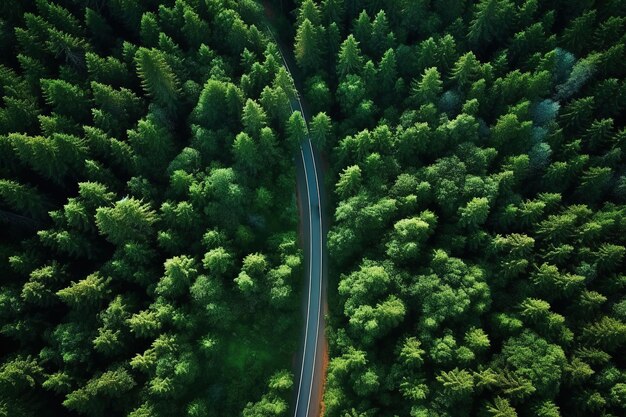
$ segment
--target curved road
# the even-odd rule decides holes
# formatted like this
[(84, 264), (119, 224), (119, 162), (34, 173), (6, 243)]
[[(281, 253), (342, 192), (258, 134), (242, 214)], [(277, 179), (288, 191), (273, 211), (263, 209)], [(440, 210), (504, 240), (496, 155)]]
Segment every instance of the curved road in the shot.
[[(298, 93), (295, 96), (289, 98), (291, 110), (300, 112), (307, 125), (307, 135), (300, 145), (300, 153), (298, 175), (299, 194), (302, 213), (303, 236), (308, 236), (306, 244), (307, 253), (306, 260), (307, 274), (306, 278), (307, 284), (305, 330), (296, 389), (295, 407), (293, 413), (293, 417), (318, 417), (321, 399), (319, 395), (322, 381), (322, 352), (324, 345), (324, 316), (322, 300), (323, 299), (324, 243), (323, 223), (321, 205), (321, 181), (317, 166), (315, 153), (308, 132), (308, 119)], [(278, 41), (269, 26), (267, 28), (277, 45), (282, 58), (284, 66), (291, 76), (288, 58), (284, 53)]]

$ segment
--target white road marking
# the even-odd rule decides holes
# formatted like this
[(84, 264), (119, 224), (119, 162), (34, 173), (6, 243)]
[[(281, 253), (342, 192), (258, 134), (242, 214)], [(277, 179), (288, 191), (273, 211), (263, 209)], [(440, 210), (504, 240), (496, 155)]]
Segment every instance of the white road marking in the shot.
[[(270, 28), (266, 25), (269, 32), (274, 40), (285, 67), (292, 81), (297, 100), (300, 108), (300, 112), (304, 120), (307, 131), (307, 135), (306, 140), (309, 146), (315, 174), (315, 183), (318, 200), (319, 227), (320, 247), (320, 267), (318, 307), (318, 320), (321, 313), (322, 281), (321, 277), (323, 269), (323, 230), (322, 226), (321, 201), (319, 185), (319, 180), (308, 125), (302, 104), (292, 75), (286, 60), (274, 35)], [(311, 286), (309, 285), (308, 291), (307, 312), (304, 349), (296, 402), (295, 415), (297, 417), (298, 408), (302, 384), (302, 380), (307, 349), (308, 329), (310, 318)], [(313, 365), (308, 397), (306, 414), (308, 415), (309, 411), (315, 372), (315, 368), (319, 335), (319, 322), (316, 328), (316, 332), (314, 348)], [(312, 239), (312, 221), (311, 212), (312, 210), (308, 180), (308, 176), (304, 154), (301, 143), (300, 150), (304, 170), (307, 193), (307, 198), (309, 205), (309, 230), (310, 236)], [(312, 281), (313, 246), (312, 241), (310, 243), (309, 282)], [(292, 112), (296, 111), (291, 104), (291, 99), (289, 103)]]
[[(318, 307), (318, 320), (321, 313), (322, 283), (323, 247), (322, 241), (323, 239), (321, 207), (321, 201), (319, 187), (319, 178), (317, 173), (315, 159), (311, 142), (309, 137), (307, 135), (307, 141), (311, 150), (311, 156), (315, 173), (315, 180), (318, 199), (319, 229), (320, 253), (320, 267)], [(316, 328), (316, 332), (312, 371), (311, 382), (307, 406), (307, 415), (310, 408), (310, 403), (315, 373), (315, 367), (317, 352), (317, 348), (319, 337), (319, 322)], [(311, 263), (312, 265), (312, 258)]]
[[(311, 289), (309, 284), (308, 292), (307, 311), (307, 315), (305, 327), (305, 335), (304, 348), (297, 396), (296, 398), (295, 416), (297, 414), (302, 384), (302, 378), (303, 374), (307, 348), (308, 331), (310, 316), (311, 293)], [(301, 147), (300, 151), (304, 170), (307, 193), (307, 198), (309, 205), (308, 212), (309, 210), (309, 236), (312, 236), (312, 224), (311, 209), (310, 192), (308, 184), (308, 178), (306, 164), (303, 151)], [(312, 280), (312, 263), (313, 247), (312, 242), (310, 242), (309, 280)], [(309, 402), (310, 400), (310, 394), (311, 390), (309, 390)], [(307, 404), (307, 416), (309, 409)], [(312, 385), (312, 379), (311, 380), (311, 387)]]

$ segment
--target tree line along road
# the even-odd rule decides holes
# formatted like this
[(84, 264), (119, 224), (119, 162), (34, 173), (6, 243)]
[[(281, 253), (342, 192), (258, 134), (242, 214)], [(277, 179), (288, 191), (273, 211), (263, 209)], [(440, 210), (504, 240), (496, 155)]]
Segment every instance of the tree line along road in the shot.
[[(295, 405), (293, 411), (294, 417), (317, 417), (320, 409), (323, 378), (323, 355), (324, 337), (323, 286), (325, 246), (323, 220), (321, 206), (321, 179), (313, 146), (308, 133), (300, 145), (297, 175), (302, 221), (302, 231), (306, 249), (305, 253), (306, 269), (306, 295), (304, 336), (295, 389)], [(303, 106), (295, 85), (296, 95), (289, 98), (291, 111), (300, 112), (308, 126), (309, 120)], [(292, 74), (288, 58), (268, 24), (267, 29), (276, 43), (287, 71)]]

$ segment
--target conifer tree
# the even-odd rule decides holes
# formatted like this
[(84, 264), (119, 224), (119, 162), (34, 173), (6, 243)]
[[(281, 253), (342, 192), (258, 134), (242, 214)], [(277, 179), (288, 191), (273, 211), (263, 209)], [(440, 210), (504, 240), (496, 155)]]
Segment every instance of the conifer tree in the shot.
[(313, 25), (309, 19), (304, 19), (296, 34), (295, 51), (295, 55), (298, 65), (306, 71), (312, 73), (321, 66), (321, 45), (318, 34), (319, 30)]
[(52, 107), (54, 111), (63, 116), (71, 118), (77, 122), (87, 121), (90, 107), (88, 98), (84, 90), (77, 86), (62, 80), (56, 79), (45, 79), (41, 81), (42, 91), (47, 103)]
[(47, 215), (47, 208), (50, 206), (45, 197), (34, 188), (11, 180), (0, 179), (0, 196), (4, 204), (8, 205), (13, 213), (28, 217), (33, 220), (43, 220)]
[(478, 45), (483, 42), (488, 44), (494, 41), (500, 41), (506, 36), (509, 28), (514, 18), (514, 4), (509, 0), (481, 0), (475, 7), (473, 17), (469, 29), (469, 39), (473, 44)]
[(415, 80), (412, 84), (412, 95), (417, 102), (425, 104), (430, 103), (435, 103), (438, 99), (442, 91), (442, 83), (440, 74), (436, 67), (432, 67), (425, 70), (420, 81)]
[(154, 98), (156, 102), (162, 107), (166, 109), (173, 110), (177, 102), (180, 88), (178, 80), (172, 69), (168, 63), (163, 52), (156, 49), (149, 49), (141, 47), (137, 51), (134, 58), (137, 68), (137, 72), (142, 81), (142, 85), (147, 94)]
[(116, 202), (113, 207), (101, 207), (96, 210), (96, 223), (101, 234), (105, 236), (110, 242), (119, 245), (132, 241), (148, 239), (153, 231), (152, 226), (156, 220), (156, 213), (152, 210), (148, 204), (143, 204), (139, 201), (133, 198), (125, 198)]
[(361, 69), (363, 59), (360, 52), (359, 44), (353, 36), (349, 35), (346, 40), (342, 43), (338, 58), (337, 68), (339, 77), (343, 77), (351, 73), (358, 73)]
[(321, 22), (321, 18), (319, 9), (317, 4), (312, 0), (304, 0), (300, 5), (296, 22), (296, 26), (302, 26), (307, 18), (313, 26), (318, 26)]

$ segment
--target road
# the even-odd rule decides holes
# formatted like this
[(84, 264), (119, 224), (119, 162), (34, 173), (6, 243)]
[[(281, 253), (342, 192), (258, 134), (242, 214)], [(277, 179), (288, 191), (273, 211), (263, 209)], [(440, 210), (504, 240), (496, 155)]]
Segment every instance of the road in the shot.
[[(308, 133), (300, 145), (300, 157), (297, 161), (299, 165), (297, 172), (300, 204), (302, 217), (303, 236), (306, 243), (305, 261), (306, 267), (306, 293), (305, 326), (300, 359), (299, 375), (297, 375), (295, 405), (293, 412), (294, 417), (317, 417), (319, 414), (321, 386), (323, 379), (322, 351), (324, 346), (324, 315), (323, 308), (324, 289), (323, 280), (324, 274), (325, 240), (321, 204), (321, 179), (315, 152)], [(305, 112), (298, 92), (296, 97), (290, 97), (290, 110), (301, 112), (308, 129), (309, 119)], [(268, 30), (276, 42), (286, 69), (291, 76), (290, 58), (284, 52), (269, 26)]]

